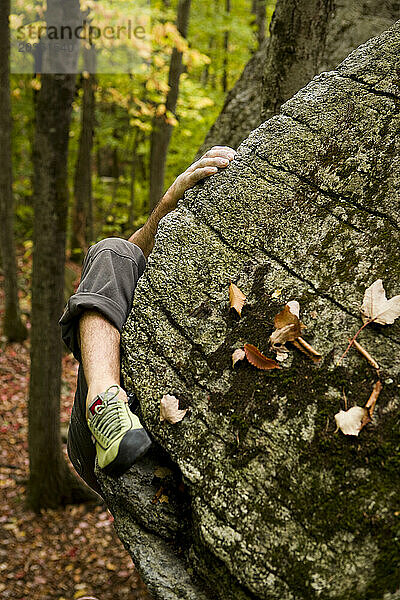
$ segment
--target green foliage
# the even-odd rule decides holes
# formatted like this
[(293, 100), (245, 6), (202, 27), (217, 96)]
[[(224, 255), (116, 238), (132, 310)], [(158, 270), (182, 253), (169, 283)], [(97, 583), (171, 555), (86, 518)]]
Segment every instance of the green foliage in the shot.
[[(96, 240), (107, 235), (127, 236), (143, 224), (148, 214), (150, 139), (153, 119), (156, 114), (165, 114), (165, 102), (168, 89), (168, 75), (170, 58), (174, 45), (183, 51), (184, 72), (181, 77), (180, 90), (176, 115), (166, 114), (167, 118), (174, 128), (167, 161), (166, 188), (189, 165), (222, 107), (225, 97), (222, 80), (225, 69), (228, 89), (232, 88), (257, 45), (251, 11), (252, 0), (232, 1), (229, 15), (225, 9), (225, 0), (192, 0), (188, 40), (181, 38), (175, 26), (177, 0), (165, 3), (161, 0), (151, 0), (151, 46), (148, 61), (134, 73), (112, 74), (99, 73), (97, 77), (95, 138), (93, 158), (94, 235)], [(13, 142), (14, 162), (14, 191), (16, 203), (16, 231), (20, 241), (32, 237), (32, 180), (31, 146), (34, 130), (34, 92), (40, 85), (40, 79), (33, 79), (28, 75), (12, 75), (12, 90), (14, 126)], [(70, 135), (69, 170), (72, 203), (73, 179), (78, 150), (82, 101), (81, 81), (78, 76), (78, 87), (74, 103)], [(134, 152), (136, 168), (133, 206), (131, 206), (131, 164)], [(98, 4), (103, 10), (105, 19), (112, 19), (108, 0), (101, 0)], [(127, 17), (129, 3), (118, 2), (118, 10), (122, 20)], [(267, 6), (267, 21), (271, 18), (274, 2)], [(228, 51), (223, 47), (228, 33)]]

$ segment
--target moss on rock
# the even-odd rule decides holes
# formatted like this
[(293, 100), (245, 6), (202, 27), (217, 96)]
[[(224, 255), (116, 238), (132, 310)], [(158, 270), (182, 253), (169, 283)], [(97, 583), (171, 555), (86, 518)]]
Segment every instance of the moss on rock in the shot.
[[(359, 338), (380, 364), (383, 384), (373, 421), (356, 438), (335, 432), (334, 414), (344, 407), (344, 393), (349, 405), (365, 405), (377, 376), (365, 359), (352, 349), (339, 367), (336, 363), (361, 323), (359, 309), (366, 286), (382, 277), (389, 296), (400, 292), (399, 115), (398, 58), (400, 54), (400, 24), (355, 51), (335, 72), (322, 74), (283, 106), (281, 114), (256, 129), (240, 148), (233, 164), (186, 194), (178, 209), (162, 221), (149, 265), (136, 290), (132, 312), (123, 333), (125, 381), (137, 393), (146, 425), (181, 473), (190, 502), (184, 528), (185, 547), (170, 550), (165, 563), (170, 579), (183, 582), (175, 598), (264, 599), (393, 600), (400, 597), (400, 426), (400, 325), (367, 327)], [(266, 352), (275, 314), (291, 299), (298, 299), (307, 328), (304, 337), (324, 355), (319, 366), (294, 349), (281, 370), (260, 372), (244, 361), (232, 369), (231, 353), (248, 341)], [(182, 422), (172, 426), (159, 423), (159, 402), (164, 393), (174, 393), (190, 410)], [(140, 504), (122, 505), (118, 481), (112, 492), (103, 478), (107, 499), (121, 522), (137, 521), (145, 530)], [(156, 598), (174, 598), (149, 571), (144, 549), (134, 557)], [(228, 309), (228, 282), (234, 281), (248, 297), (240, 321)], [(175, 491), (171, 491), (171, 515), (160, 513), (159, 537), (170, 537)], [(120, 533), (128, 547), (140, 537), (126, 528)], [(157, 532), (157, 516), (150, 518), (153, 534)]]

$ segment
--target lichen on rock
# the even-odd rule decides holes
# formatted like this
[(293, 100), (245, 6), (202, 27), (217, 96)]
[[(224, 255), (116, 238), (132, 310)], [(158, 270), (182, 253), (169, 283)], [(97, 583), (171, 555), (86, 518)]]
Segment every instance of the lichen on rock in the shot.
[[(172, 462), (177, 484), (171, 487), (169, 509), (150, 503), (158, 452), (116, 481), (99, 476), (120, 534), (156, 599), (277, 599), (393, 600), (400, 597), (400, 412), (400, 325), (369, 325), (359, 339), (379, 363), (384, 384), (372, 421), (357, 437), (335, 433), (334, 415), (343, 407), (343, 391), (349, 406), (366, 404), (377, 375), (361, 355), (352, 349), (339, 367), (336, 361), (362, 323), (359, 310), (365, 289), (377, 278), (382, 278), (389, 297), (400, 292), (400, 116), (400, 23), (357, 49), (333, 72), (321, 74), (282, 107), (281, 113), (257, 128), (241, 146), (233, 163), (186, 194), (178, 209), (162, 220), (149, 264), (135, 291), (132, 312), (123, 332), (123, 372), (126, 386), (137, 393), (145, 425), (161, 448), (159, 456)], [(244, 361), (232, 369), (231, 357), (233, 350), (248, 341), (267, 353), (275, 314), (292, 299), (299, 300), (306, 339), (324, 355), (318, 366), (296, 350), (281, 370), (259, 371)], [(164, 394), (176, 395), (189, 410), (182, 422), (172, 425), (159, 422), (159, 403)], [(228, 288), (231, 280), (248, 296), (240, 319), (229, 311)], [(136, 477), (135, 501), (125, 500)], [(180, 477), (184, 485), (184, 497), (180, 499)]]

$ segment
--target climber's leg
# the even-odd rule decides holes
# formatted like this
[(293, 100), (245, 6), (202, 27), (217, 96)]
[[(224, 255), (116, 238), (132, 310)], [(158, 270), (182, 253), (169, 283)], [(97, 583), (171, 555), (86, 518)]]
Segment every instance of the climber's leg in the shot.
[[(86, 417), (87, 406), (97, 395), (105, 392), (110, 385), (120, 383), (120, 354), (119, 350), (120, 332), (130, 311), (134, 290), (146, 264), (144, 256), (139, 247), (128, 241), (117, 238), (110, 238), (98, 243), (90, 249), (84, 263), (81, 282), (76, 292), (69, 300), (60, 322), (64, 340), (80, 363), (77, 388), (72, 412), (68, 438), (68, 450), (71, 461), (79, 474), (96, 491), (100, 491), (94, 473), (94, 467), (96, 452)], [(122, 389), (115, 398), (124, 401), (126, 396)], [(125, 427), (131, 413), (125, 415)]]

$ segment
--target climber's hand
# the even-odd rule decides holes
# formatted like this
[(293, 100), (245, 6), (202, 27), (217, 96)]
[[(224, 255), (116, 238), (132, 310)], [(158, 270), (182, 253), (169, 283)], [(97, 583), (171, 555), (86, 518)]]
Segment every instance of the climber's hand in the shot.
[(177, 178), (165, 195), (165, 199), (172, 205), (171, 209), (175, 208), (178, 201), (183, 195), (185, 191), (191, 188), (199, 181), (215, 173), (222, 168), (226, 168), (236, 155), (236, 151), (229, 147), (225, 146), (214, 146), (180, 175)]

